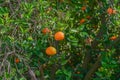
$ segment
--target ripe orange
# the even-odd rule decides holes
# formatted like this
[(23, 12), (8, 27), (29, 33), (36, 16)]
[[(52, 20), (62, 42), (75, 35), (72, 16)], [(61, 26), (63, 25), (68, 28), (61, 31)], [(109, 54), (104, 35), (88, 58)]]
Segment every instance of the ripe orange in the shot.
[(58, 40), (63, 40), (65, 37), (63, 32), (59, 31), (57, 32), (56, 32), (54, 36), (55, 40), (60, 41)]
[(50, 56), (55, 55), (57, 52), (55, 48), (51, 46), (46, 49), (46, 54)]
[(87, 19), (90, 19), (92, 17), (88, 16), (87, 15)]
[(113, 14), (116, 14), (117, 13), (116, 10), (113, 10)]
[(114, 14), (118, 13), (115, 11), (117, 10), (111, 9), (113, 8), (109, 8), (108, 7), (107, 12), (109, 15)]
[(85, 22), (85, 19), (81, 19), (80, 21), (80, 25), (81, 24)]
[(112, 8), (108, 8), (107, 11), (107, 13), (111, 15), (113, 13), (113, 9)]
[(15, 63), (19, 63), (20, 62), (19, 58), (16, 58), (15, 61)]
[(86, 10), (86, 6), (84, 6), (80, 9), (84, 11)]
[(117, 36), (114, 36), (110, 37), (110, 40), (116, 40), (117, 38)]
[(47, 28), (44, 28), (42, 31), (43, 34), (49, 33), (51, 31)]

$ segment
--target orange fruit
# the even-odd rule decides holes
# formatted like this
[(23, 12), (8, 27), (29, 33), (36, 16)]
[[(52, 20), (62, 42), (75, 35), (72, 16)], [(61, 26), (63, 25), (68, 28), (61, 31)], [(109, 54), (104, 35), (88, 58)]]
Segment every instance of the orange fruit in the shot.
[(42, 31), (43, 34), (49, 33), (51, 31), (47, 28), (44, 28)]
[(86, 6), (84, 6), (80, 9), (84, 11), (86, 10)]
[(15, 63), (19, 63), (20, 62), (19, 58), (16, 58), (15, 61)]
[(113, 9), (112, 8), (108, 8), (107, 11), (107, 13), (111, 15), (113, 13)]
[(87, 15), (87, 19), (90, 19), (92, 17), (88, 16)]
[(85, 19), (81, 19), (80, 21), (80, 25), (81, 24), (85, 22)]
[(117, 38), (117, 36), (114, 36), (110, 37), (110, 40), (116, 40)]
[(117, 13), (116, 10), (113, 10), (113, 14), (116, 14)]
[(55, 40), (60, 41), (58, 40), (63, 40), (65, 37), (63, 32), (59, 31), (57, 32), (56, 32), (54, 36)]
[(57, 53), (56, 48), (55, 48), (51, 46), (46, 49), (46, 54), (50, 56), (55, 55)]
[(111, 15), (112, 14), (116, 14), (117, 13), (116, 10), (112, 9), (113, 8), (108, 8), (107, 11), (107, 13)]

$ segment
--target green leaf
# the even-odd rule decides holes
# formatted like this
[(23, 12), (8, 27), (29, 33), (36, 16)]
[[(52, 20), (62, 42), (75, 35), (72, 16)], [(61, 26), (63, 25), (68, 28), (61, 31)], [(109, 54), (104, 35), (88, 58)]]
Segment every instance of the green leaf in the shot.
[(85, 26), (84, 25), (80, 25), (79, 28), (80, 32), (81, 31), (83, 30)]
[(75, 33), (79, 31), (76, 29), (71, 29), (70, 33), (71, 32)]
[(30, 37), (29, 35), (28, 40), (32, 41), (33, 39), (31, 35)]
[(2, 34), (6, 33), (8, 30), (7, 28), (2, 28), (0, 32)]
[(80, 32), (80, 36), (83, 37), (88, 37), (90, 35), (86, 32)]
[(61, 65), (65, 65), (68, 61), (69, 60), (63, 60), (61, 64)]
[(27, 80), (24, 78), (20, 78), (20, 80)]
[(59, 68), (56, 72), (57, 75), (62, 73), (62, 72)]

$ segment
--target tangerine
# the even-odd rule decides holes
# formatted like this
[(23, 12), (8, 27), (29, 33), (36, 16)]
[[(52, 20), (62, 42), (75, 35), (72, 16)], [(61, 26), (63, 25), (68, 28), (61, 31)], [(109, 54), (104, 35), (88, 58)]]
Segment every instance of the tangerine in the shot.
[(80, 9), (84, 11), (86, 10), (86, 6), (84, 6)]
[(87, 19), (90, 19), (92, 17), (88, 16), (87, 15)]
[(15, 61), (15, 63), (19, 63), (20, 62), (19, 58), (16, 58)]
[(113, 14), (113, 9), (112, 8), (108, 8), (107, 11), (107, 12), (109, 15)]
[(57, 53), (56, 48), (55, 48), (51, 46), (46, 49), (46, 54), (50, 56), (55, 55)]
[(42, 31), (43, 34), (49, 33), (51, 31), (47, 28), (44, 28)]
[(63, 32), (59, 31), (57, 33), (56, 32), (54, 36), (55, 40), (60, 41), (58, 40), (63, 40), (65, 37)]
[(110, 37), (110, 40), (116, 40), (117, 38), (117, 36), (114, 36)]
[(116, 10), (113, 10), (113, 14), (116, 14), (117, 13)]
[(85, 22), (85, 19), (81, 19), (80, 21), (80, 25), (81, 24)]

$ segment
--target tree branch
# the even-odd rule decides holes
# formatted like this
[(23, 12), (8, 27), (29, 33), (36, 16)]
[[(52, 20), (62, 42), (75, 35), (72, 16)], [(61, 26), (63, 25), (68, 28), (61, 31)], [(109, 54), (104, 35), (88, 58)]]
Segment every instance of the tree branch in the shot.
[(16, 51), (12, 51), (7, 53), (6, 54), (5, 52), (4, 57), (2, 61), (0, 67), (0, 76), (1, 74), (1, 70), (4, 64), (4, 63), (10, 54), (14, 53)]
[(84, 80), (90, 80), (95, 71), (100, 67), (100, 62), (102, 57), (103, 56), (99, 55), (96, 62), (95, 63), (92, 67), (88, 72), (85, 77)]

